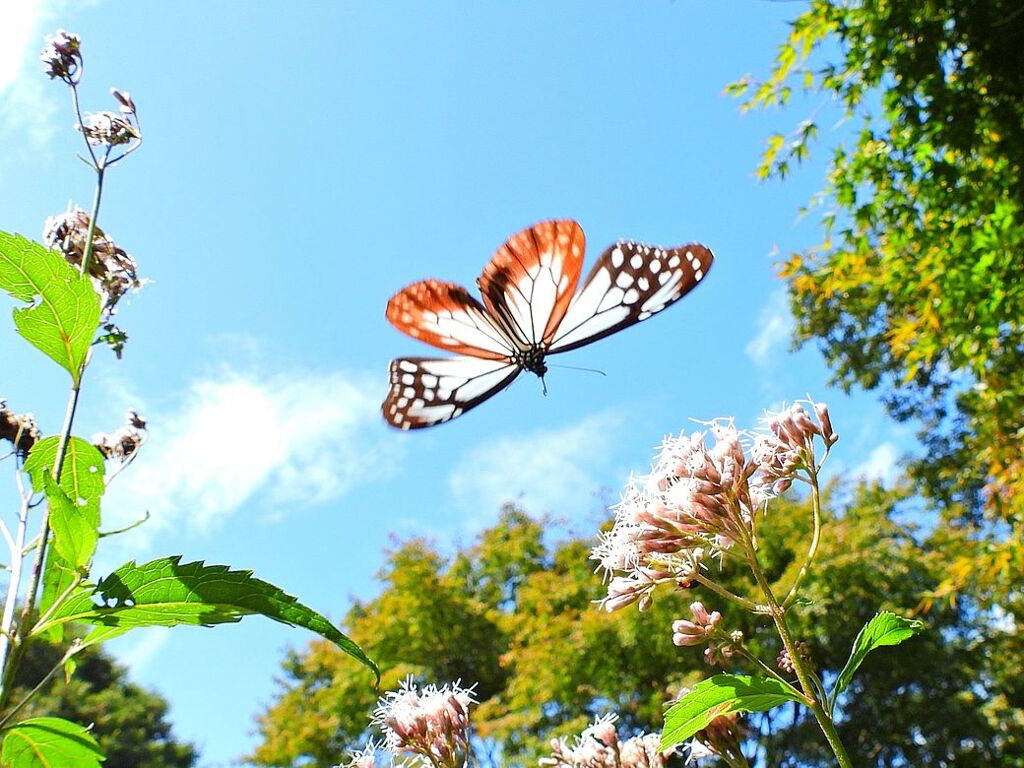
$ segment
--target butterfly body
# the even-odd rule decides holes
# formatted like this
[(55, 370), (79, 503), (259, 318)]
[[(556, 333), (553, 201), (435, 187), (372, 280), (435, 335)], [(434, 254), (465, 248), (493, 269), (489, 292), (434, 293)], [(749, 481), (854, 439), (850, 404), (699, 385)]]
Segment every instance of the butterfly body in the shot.
[(572, 220), (542, 222), (513, 236), (497, 251), (477, 281), (483, 304), (461, 286), (437, 280), (424, 280), (403, 288), (390, 299), (385, 315), (395, 327), (414, 338), (457, 354), (447, 358), (398, 358), (389, 367), (390, 389), (381, 409), (389, 424), (402, 429), (421, 428), (453, 419), (507, 387), (524, 369), (543, 378), (547, 371), (546, 356), (580, 347), (652, 316), (685, 295), (704, 277), (714, 258), (710, 250), (698, 243), (667, 249), (631, 242), (619, 242), (603, 251), (577, 294), (585, 243), (581, 227)]

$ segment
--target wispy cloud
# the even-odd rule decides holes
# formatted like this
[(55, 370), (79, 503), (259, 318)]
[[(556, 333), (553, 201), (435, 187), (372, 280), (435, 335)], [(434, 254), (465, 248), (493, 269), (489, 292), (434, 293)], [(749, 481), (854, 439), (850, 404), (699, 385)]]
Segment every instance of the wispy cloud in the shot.
[(20, 0), (3, 4), (0, 10), (0, 143), (6, 146), (16, 145), (38, 152), (48, 144), (55, 131), (56, 96), (47, 90), (48, 82), (38, 62), (38, 49), (42, 48), (43, 30), (54, 14), (54, 3), (46, 0)]
[(870, 481), (879, 481), (886, 485), (891, 486), (896, 482), (901, 473), (899, 462), (901, 454), (896, 445), (891, 442), (884, 442), (875, 447), (864, 461), (854, 467), (851, 473), (856, 477), (860, 477)]
[(136, 676), (154, 660), (170, 639), (171, 628), (155, 626), (142, 629), (132, 633), (130, 638), (122, 638), (114, 641), (112, 649), (120, 662), (127, 667), (132, 674)]
[(607, 465), (607, 459), (620, 419), (612, 414), (600, 414), (559, 429), (537, 431), (521, 435), (501, 437), (471, 451), (463, 457), (449, 478), (449, 486), (459, 507), (477, 514), (483, 511), (495, 511), (506, 501), (519, 500), (534, 512), (551, 511), (562, 515), (578, 511), (580, 500), (599, 487), (599, 471)]
[(398, 449), (393, 437), (380, 427), (376, 390), (361, 377), (344, 372), (269, 375), (225, 369), (218, 376), (194, 380), (175, 407), (165, 412), (149, 412), (150, 436), (135, 464), (112, 484), (105, 506), (105, 528), (129, 524), (148, 510), (153, 519), (130, 534), (129, 544), (142, 547), (159, 532), (175, 526), (201, 535), (213, 531), (244, 505), (254, 504), (264, 516), (280, 517), (288, 510), (337, 498), (358, 483), (381, 476), (393, 462)]
[(767, 303), (759, 313), (757, 334), (747, 343), (745, 350), (749, 358), (760, 368), (769, 368), (785, 350), (794, 328), (794, 323), (788, 302), (787, 294), (784, 288), (780, 288), (771, 294)]

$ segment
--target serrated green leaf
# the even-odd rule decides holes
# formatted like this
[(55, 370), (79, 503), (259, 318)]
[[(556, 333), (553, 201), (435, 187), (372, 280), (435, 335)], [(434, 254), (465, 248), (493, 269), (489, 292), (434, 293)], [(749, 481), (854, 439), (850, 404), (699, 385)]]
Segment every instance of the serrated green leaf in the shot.
[(23, 337), (68, 370), (76, 387), (80, 382), (81, 372), (99, 323), (101, 307), (100, 298), (88, 277), (83, 275), (59, 254), (21, 236), (0, 232), (0, 287), (18, 300), (34, 304), (29, 307), (14, 309), (15, 326)]
[(4, 768), (98, 768), (105, 757), (97, 742), (85, 727), (61, 718), (49, 717), (40, 717), (22, 721), (2, 731), (2, 746), (0, 750), (0, 761)]
[(849, 686), (855, 672), (869, 652), (877, 648), (897, 645), (914, 635), (920, 633), (926, 626), (921, 620), (903, 618), (888, 611), (878, 613), (862, 628), (854, 642), (849, 659), (838, 677), (834, 688), (830, 696), (830, 707), (834, 708), (839, 695)]
[(275, 586), (253, 577), (251, 571), (236, 571), (220, 565), (209, 566), (201, 562), (181, 564), (177, 555), (138, 565), (133, 561), (123, 565), (96, 585), (84, 584), (45, 622), (33, 628), (33, 634), (45, 632), (52, 626), (72, 621), (121, 631), (142, 626), (211, 625), (238, 622), (243, 616), (258, 614), (292, 626), (304, 627), (335, 643), (342, 650), (371, 669), (379, 681), (379, 672), (376, 666), (353, 641), (343, 634), (326, 618), (308, 608)]
[(81, 568), (87, 565), (95, 551), (98, 538), (98, 520), (91, 520), (82, 507), (75, 505), (47, 472), (43, 474), (46, 495), (49, 508), (49, 521), (53, 536), (53, 548), (63, 560), (74, 568)]
[(721, 674), (700, 682), (666, 712), (660, 748), (666, 750), (684, 742), (722, 715), (733, 713), (766, 711), (787, 701), (804, 701), (793, 689), (778, 681), (768, 678)]

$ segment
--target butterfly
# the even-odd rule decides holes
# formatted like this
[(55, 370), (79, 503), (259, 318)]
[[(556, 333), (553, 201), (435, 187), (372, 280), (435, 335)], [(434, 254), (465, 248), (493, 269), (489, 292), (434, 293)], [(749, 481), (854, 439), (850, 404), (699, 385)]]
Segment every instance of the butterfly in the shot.
[(694, 288), (705, 277), (714, 259), (711, 250), (697, 243), (666, 249), (624, 240), (605, 249), (576, 293), (583, 262), (585, 239), (581, 226), (573, 220), (543, 221), (512, 236), (494, 255), (477, 281), (483, 303), (459, 285), (432, 279), (415, 282), (396, 293), (387, 303), (386, 318), (399, 330), (430, 345), (456, 353), (455, 357), (437, 358), (414, 357), (393, 359), (389, 367), (389, 390), (381, 409), (386, 422), (399, 429), (418, 429), (446, 422), (476, 407), (506, 387), (525, 369), (543, 378), (547, 371), (546, 356), (576, 349), (643, 320), (663, 310)]

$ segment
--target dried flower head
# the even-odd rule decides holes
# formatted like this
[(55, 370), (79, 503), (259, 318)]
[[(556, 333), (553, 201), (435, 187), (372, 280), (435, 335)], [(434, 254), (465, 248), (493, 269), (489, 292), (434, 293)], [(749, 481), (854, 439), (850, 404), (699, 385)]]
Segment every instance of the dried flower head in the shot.
[[(97, 289), (104, 298), (104, 308), (107, 320), (114, 313), (116, 304), (127, 291), (139, 289), (145, 282), (137, 276), (137, 268), (134, 258), (112, 240), (98, 226), (94, 228), (92, 249), (89, 257), (88, 271)], [(44, 226), (43, 241), (47, 246), (61, 251), (69, 263), (80, 266), (83, 259), (91, 221), (90, 215), (81, 209), (74, 207), (65, 212), (48, 218)]]
[(135, 457), (145, 440), (146, 421), (136, 411), (129, 411), (126, 418), (127, 423), (110, 434), (100, 433), (93, 436), (91, 441), (104, 457), (121, 464), (129, 462)]
[(113, 97), (120, 105), (120, 112), (125, 115), (136, 115), (137, 111), (133, 100), (129, 92), (120, 90), (113, 87), (110, 92)]
[(45, 66), (45, 72), (52, 79), (58, 78), (70, 85), (75, 85), (79, 81), (82, 66), (81, 41), (78, 35), (60, 29), (52, 35), (47, 36), (44, 47), (41, 52), (40, 57)]
[(6, 401), (0, 399), (0, 440), (5, 440), (11, 442), (16, 453), (24, 457), (40, 438), (41, 434), (32, 413), (18, 414), (7, 408)]
[(108, 111), (85, 113), (81, 122), (76, 127), (91, 145), (102, 146), (112, 147), (126, 145), (141, 138), (139, 131), (132, 121), (126, 115)]
[(398, 691), (387, 692), (378, 702), (372, 720), (384, 734), (384, 747), (396, 755), (405, 754), (411, 756), (411, 764), (432, 768), (456, 768), (465, 759), (469, 741), (469, 706), (474, 703), (472, 688), (462, 688), (458, 682), (438, 688), (434, 685), (426, 685), (421, 691), (410, 677), (402, 682)]

